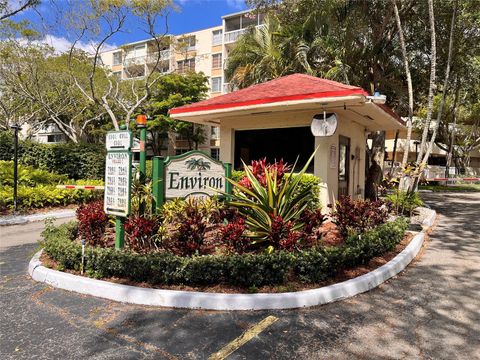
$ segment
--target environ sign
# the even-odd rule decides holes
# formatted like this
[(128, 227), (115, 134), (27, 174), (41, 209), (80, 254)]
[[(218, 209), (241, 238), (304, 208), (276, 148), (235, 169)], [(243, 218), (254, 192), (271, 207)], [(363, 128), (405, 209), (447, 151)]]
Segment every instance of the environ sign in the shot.
[(131, 173), (132, 157), (130, 152), (124, 151), (120, 151), (118, 152), (108, 152), (106, 158), (105, 181), (104, 208), (105, 212), (108, 214), (124, 217), (128, 216), (130, 213), (130, 205)]
[(167, 158), (165, 162), (165, 195), (166, 199), (178, 198), (201, 197), (219, 195), (219, 192), (226, 192), (227, 188), (225, 179), (226, 173), (226, 168), (224, 164), (215, 160), (203, 153), (198, 151), (193, 151), (183, 155)]

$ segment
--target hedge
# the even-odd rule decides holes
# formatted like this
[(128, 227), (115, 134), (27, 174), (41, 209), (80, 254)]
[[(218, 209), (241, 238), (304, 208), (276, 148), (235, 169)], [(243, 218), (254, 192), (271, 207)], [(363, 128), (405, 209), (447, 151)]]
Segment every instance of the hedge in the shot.
[[(18, 151), (20, 163), (59, 174), (64, 174), (73, 179), (102, 179), (104, 176), (105, 158), (105, 148), (104, 144), (70, 143), (46, 144), (29, 141), (20, 141)], [(11, 132), (0, 132), (0, 160), (13, 160), (13, 138)]]
[[(112, 248), (87, 247), (85, 255), (85, 273), (98, 277), (119, 277), (139, 282), (146, 282), (153, 285), (166, 284), (204, 285), (225, 284), (244, 287), (283, 284), (292, 279), (307, 283), (318, 283), (335, 275), (339, 269), (367, 263), (373, 257), (394, 249), (402, 239), (408, 225), (406, 219), (400, 218), (392, 222), (380, 226), (361, 235), (351, 236), (342, 247), (322, 247), (301, 252), (288, 252), (280, 251), (267, 254), (220, 255), (185, 257), (181, 257), (165, 252), (158, 252), (142, 255), (127, 250), (119, 251)], [(43, 234), (44, 239), (43, 244), (45, 252), (57, 263), (60, 269), (70, 269), (79, 270), (81, 261), (81, 245), (72, 239), (76, 237), (76, 223), (68, 223), (57, 227), (47, 226)]]

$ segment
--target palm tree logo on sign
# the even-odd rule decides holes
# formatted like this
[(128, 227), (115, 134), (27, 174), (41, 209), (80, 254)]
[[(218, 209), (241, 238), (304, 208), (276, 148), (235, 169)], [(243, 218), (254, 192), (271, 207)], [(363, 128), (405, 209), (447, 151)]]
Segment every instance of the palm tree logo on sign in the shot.
[(211, 168), (210, 164), (211, 163), (200, 158), (191, 158), (184, 163), (187, 165), (187, 170), (193, 170), (197, 169), (199, 171), (206, 170)]

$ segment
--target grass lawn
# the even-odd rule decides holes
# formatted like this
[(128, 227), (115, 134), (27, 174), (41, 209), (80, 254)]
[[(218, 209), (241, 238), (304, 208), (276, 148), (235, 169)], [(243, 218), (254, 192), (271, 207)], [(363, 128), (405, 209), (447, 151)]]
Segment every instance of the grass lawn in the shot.
[(480, 184), (476, 183), (478, 184), (467, 184), (445, 185), (420, 185), (419, 188), (421, 190), (430, 190), (434, 192), (480, 192)]

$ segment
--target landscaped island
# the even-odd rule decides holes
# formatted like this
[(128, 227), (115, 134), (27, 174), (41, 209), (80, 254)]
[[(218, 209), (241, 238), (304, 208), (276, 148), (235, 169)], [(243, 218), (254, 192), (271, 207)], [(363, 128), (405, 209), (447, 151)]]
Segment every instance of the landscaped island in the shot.
[[(338, 200), (328, 217), (320, 211), (318, 200), (318, 179), (305, 173), (308, 164), (297, 174), (291, 173), (290, 168), (281, 162), (267, 165), (265, 161), (255, 161), (242, 173), (236, 172), (232, 182), (234, 189), (233, 194), (211, 199), (174, 200), (165, 203), (158, 214), (150, 213), (139, 215), (139, 204), (148, 205), (151, 198), (144, 189), (133, 196), (135, 210), (125, 223), (126, 238), (125, 249), (113, 249), (114, 238), (112, 222), (104, 212), (100, 202), (94, 202), (80, 207), (77, 211), (78, 221), (56, 227), (48, 226), (44, 232), (44, 264), (65, 271), (83, 272), (88, 276), (129, 283), (140, 283), (152, 286), (233, 286), (244, 291), (257, 291), (264, 286), (278, 287), (268, 291), (286, 291), (284, 285), (293, 284), (295, 289), (321, 283), (332, 278), (342, 270), (367, 263), (373, 258), (393, 250), (404, 238), (408, 223), (405, 218), (391, 214), (392, 207), (388, 202), (355, 200), (345, 197)], [(87, 243), (82, 266), (82, 239)]]

